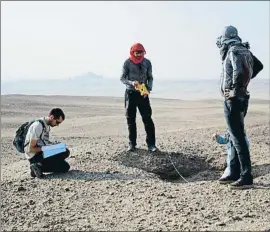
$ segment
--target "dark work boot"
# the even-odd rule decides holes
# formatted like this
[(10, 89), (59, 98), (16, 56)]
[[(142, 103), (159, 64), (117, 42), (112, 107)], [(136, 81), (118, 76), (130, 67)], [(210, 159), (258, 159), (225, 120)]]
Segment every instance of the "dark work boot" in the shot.
[(33, 170), (30, 169), (30, 176), (33, 178), (37, 177), (36, 176)]
[(244, 189), (253, 188), (253, 179), (252, 177), (247, 180), (245, 180), (245, 179), (241, 177), (242, 178), (240, 178), (236, 181), (230, 184), (229, 187), (232, 189)]
[(33, 178), (34, 176), (35, 174), (35, 177), (40, 178), (42, 178), (44, 176), (42, 172), (42, 164), (40, 163), (34, 163), (30, 165), (30, 167), (31, 173), (30, 173)]
[(128, 149), (126, 150), (129, 152), (134, 152), (136, 150), (136, 146), (132, 145), (129, 145)]
[(148, 151), (152, 152), (156, 152), (157, 151), (157, 147), (155, 145), (152, 145), (148, 146)]
[(218, 180), (220, 184), (229, 184), (234, 182), (239, 179), (231, 176), (225, 176), (227, 177), (223, 177)]

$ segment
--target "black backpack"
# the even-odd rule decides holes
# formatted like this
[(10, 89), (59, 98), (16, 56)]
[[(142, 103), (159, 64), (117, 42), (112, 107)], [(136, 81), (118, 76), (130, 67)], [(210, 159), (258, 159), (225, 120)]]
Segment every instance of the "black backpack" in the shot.
[(253, 58), (253, 74), (251, 78), (251, 79), (255, 78), (258, 73), (263, 69), (263, 65), (259, 59), (254, 55), (251, 53), (251, 54)]
[(41, 134), (40, 137), (40, 139), (42, 135), (45, 128), (45, 125), (43, 121), (43, 120), (38, 119), (40, 120), (35, 120), (28, 122), (26, 122), (19, 127), (16, 132), (15, 136), (13, 140), (13, 144), (15, 148), (18, 152), (23, 153), (25, 152), (24, 149), (29, 143), (25, 144), (25, 139), (30, 126), (35, 122), (38, 121), (42, 124), (43, 129)]
[[(255, 78), (259, 72), (263, 69), (263, 65), (261, 61), (250, 51), (251, 55), (253, 59), (253, 73), (251, 79)], [(246, 42), (242, 44), (245, 48), (250, 49), (250, 46), (248, 42)]]

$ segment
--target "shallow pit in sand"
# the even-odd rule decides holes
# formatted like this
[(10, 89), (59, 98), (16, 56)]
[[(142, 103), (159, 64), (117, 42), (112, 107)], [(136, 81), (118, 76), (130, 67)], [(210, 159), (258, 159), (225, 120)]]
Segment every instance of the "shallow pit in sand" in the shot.
[(200, 172), (211, 169), (209, 163), (203, 158), (198, 155), (194, 154), (188, 154), (172, 152), (168, 152), (158, 151), (154, 153), (149, 152), (143, 149), (136, 149), (136, 152), (123, 152), (119, 154), (120, 155), (114, 158), (123, 165), (130, 167), (137, 168), (148, 172), (153, 173), (163, 180), (172, 181), (182, 179), (178, 172), (184, 177), (189, 177), (194, 175)]

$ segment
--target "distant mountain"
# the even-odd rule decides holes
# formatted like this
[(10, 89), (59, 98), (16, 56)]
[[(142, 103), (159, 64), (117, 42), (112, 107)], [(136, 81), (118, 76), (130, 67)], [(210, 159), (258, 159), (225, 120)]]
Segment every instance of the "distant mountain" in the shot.
[[(1, 94), (17, 94), (40, 95), (62, 95), (85, 96), (103, 96), (124, 97), (125, 85), (120, 82), (120, 78), (105, 78), (90, 72), (65, 79), (43, 80), (24, 80), (9, 82), (1, 82)], [(154, 79), (154, 83), (153, 90), (151, 94), (152, 97), (160, 98), (189, 99), (187, 100), (200, 99), (221, 99), (219, 79), (209, 80), (178, 80)], [(258, 77), (251, 81), (249, 88), (252, 98), (265, 99), (269, 99), (269, 79), (261, 79)]]
[(53, 95), (80, 95), (109, 96), (113, 96), (120, 90), (124, 89), (124, 85), (120, 83), (120, 79), (110, 79), (104, 78), (91, 72), (89, 72), (84, 74), (64, 79), (33, 80), (22, 80), (10, 82), (3, 82), (1, 86), (1, 94), (30, 94)]
[(79, 75), (74, 77), (70, 77), (69, 80), (82, 81), (96, 80), (100, 80), (99, 81), (103, 79), (103, 77), (95, 74), (96, 73), (89, 72), (88, 73)]

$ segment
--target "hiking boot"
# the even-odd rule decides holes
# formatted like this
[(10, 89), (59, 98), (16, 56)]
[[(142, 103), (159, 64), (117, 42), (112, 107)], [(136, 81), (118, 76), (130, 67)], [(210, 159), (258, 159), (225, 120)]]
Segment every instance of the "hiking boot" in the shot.
[(253, 188), (253, 180), (252, 178), (248, 180), (249, 181), (242, 179), (244, 178), (239, 178), (238, 180), (230, 184), (229, 187), (232, 189), (244, 189)]
[(148, 146), (148, 151), (153, 152), (157, 151), (157, 147), (154, 145), (150, 145), (152, 146)]
[(133, 145), (129, 145), (128, 149), (126, 150), (129, 152), (134, 152), (136, 149), (137, 148)]
[(30, 170), (30, 176), (33, 178), (37, 177), (36, 176), (34, 172), (32, 171), (34, 170)]
[(220, 184), (229, 184), (234, 182), (238, 180), (238, 178), (236, 178), (229, 176), (225, 176), (227, 177), (222, 177), (218, 180)]
[(41, 178), (44, 176), (42, 172), (42, 164), (40, 163), (34, 163), (30, 165), (30, 168), (31, 172), (30, 174), (33, 178), (34, 174), (36, 176), (34, 177)]

